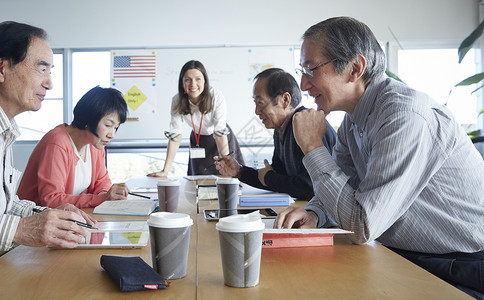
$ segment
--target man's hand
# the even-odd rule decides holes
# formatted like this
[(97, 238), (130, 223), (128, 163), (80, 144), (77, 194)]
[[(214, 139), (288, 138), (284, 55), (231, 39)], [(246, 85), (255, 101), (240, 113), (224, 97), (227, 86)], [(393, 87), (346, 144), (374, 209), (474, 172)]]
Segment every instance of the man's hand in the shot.
[(294, 115), (293, 124), (293, 129), (296, 141), (299, 146), (305, 155), (306, 154), (316, 148), (323, 146), (322, 139), (325, 133), (327, 128), (324, 111), (317, 111), (313, 109), (305, 110), (298, 112)]
[(274, 224), (274, 228), (287, 228), (285, 229), (294, 228), (315, 228), (317, 224), (316, 225), (316, 221), (310, 213), (301, 207), (298, 208), (290, 206), (285, 210), (278, 214), (276, 221)]
[(82, 222), (87, 222), (76, 212), (60, 209), (50, 209), (41, 213), (26, 217), (20, 219), (14, 238), (14, 242), (28, 246), (49, 246), (65, 248), (75, 248), (77, 244), (85, 242), (85, 238), (89, 231), (83, 227), (78, 225), (70, 220)]
[(238, 163), (232, 156), (226, 155), (221, 155), (221, 157), (215, 156), (213, 159), (215, 160), (216, 168), (220, 173), (221, 175), (225, 176), (236, 177), (239, 173), (241, 167)]
[(68, 211), (72, 211), (72, 212), (76, 213), (82, 217), (85, 221), (81, 221), (91, 225), (93, 225), (97, 223), (97, 222), (98, 221), (91, 217), (91, 216), (80, 209), (69, 203), (65, 203), (57, 207), (56, 209)]
[(265, 183), (264, 178), (267, 173), (268, 172), (272, 170), (273, 170), (272, 167), (267, 160), (268, 159), (264, 159), (264, 161), (265, 167), (261, 169), (258, 170), (258, 178), (261, 183), (265, 186), (268, 186)]

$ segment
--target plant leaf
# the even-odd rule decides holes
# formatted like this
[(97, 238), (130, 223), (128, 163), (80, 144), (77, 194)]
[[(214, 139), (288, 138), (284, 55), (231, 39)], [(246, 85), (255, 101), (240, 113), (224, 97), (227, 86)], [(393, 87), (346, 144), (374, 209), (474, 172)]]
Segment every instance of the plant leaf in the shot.
[(404, 83), (397, 75), (390, 71), (391, 70), (386, 69), (385, 72), (387, 76), (403, 83)]
[(463, 41), (459, 47), (458, 52), (459, 59), (459, 63), (462, 63), (461, 62), (467, 53), (472, 47), (475, 42), (482, 34), (484, 30), (484, 19), (475, 30), (465, 39)]
[(477, 137), (480, 136), (481, 130), (474, 130), (476, 131), (468, 132), (467, 131), (467, 135), (470, 136), (468, 137), (472, 139)]
[(475, 92), (484, 87), (484, 85), (481, 85), (481, 86), (472, 91), (471, 94), (475, 93)]
[(456, 86), (466, 86), (478, 83), (484, 79), (484, 71), (483, 73), (479, 73), (467, 78), (455, 85)]

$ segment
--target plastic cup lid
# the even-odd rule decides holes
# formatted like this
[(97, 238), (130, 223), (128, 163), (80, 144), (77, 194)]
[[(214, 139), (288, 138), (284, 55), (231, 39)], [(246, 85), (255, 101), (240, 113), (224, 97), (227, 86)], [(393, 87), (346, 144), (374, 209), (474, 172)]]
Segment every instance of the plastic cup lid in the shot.
[(247, 214), (245, 215), (234, 215), (222, 218), (221, 217), (216, 225), (216, 229), (220, 231), (229, 232), (250, 232), (254, 231), (263, 230), (265, 226), (260, 217), (256, 215)]
[(239, 184), (240, 182), (237, 178), (233, 178), (219, 177), (221, 178), (217, 178), (216, 183), (217, 184)]
[(161, 212), (157, 212), (151, 214), (148, 220), (148, 225), (153, 227), (164, 228), (178, 228), (190, 226), (193, 224), (193, 221), (188, 214), (181, 213)]
[(175, 179), (162, 179), (157, 181), (157, 186), (180, 186), (181, 184), (179, 180)]

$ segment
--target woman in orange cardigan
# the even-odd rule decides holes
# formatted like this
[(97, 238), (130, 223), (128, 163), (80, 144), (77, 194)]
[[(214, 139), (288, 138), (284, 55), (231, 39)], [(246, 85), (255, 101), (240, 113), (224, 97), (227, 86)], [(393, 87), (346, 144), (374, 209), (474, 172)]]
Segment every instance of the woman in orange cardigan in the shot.
[(120, 92), (112, 88), (102, 88), (98, 86), (92, 89), (81, 98), (74, 109), (74, 119), (71, 125), (63, 124), (59, 125), (47, 133), (38, 143), (31, 155), (19, 186), (17, 193), (20, 199), (29, 199), (42, 206), (55, 207), (65, 203), (70, 203), (80, 208), (87, 207), (94, 207), (106, 200), (114, 200), (125, 199), (129, 191), (125, 184), (112, 184), (105, 165), (105, 153), (104, 148), (114, 136), (120, 124), (125, 123), (127, 112), (127, 105)]

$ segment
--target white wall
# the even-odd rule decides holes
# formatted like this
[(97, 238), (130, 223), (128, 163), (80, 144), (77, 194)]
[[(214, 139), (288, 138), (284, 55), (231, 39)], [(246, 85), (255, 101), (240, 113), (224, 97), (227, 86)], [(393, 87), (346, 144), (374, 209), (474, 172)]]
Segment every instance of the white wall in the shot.
[(220, 0), (139, 0), (135, 1), (119, 0), (84, 0), (80, 1), (64, 0), (0, 0), (0, 20), (12, 20), (29, 23), (46, 29), (50, 36), (50, 40), (52, 48), (96, 48), (145, 47), (149, 48), (172, 47), (193, 47), (223, 45), (249, 46), (264, 45), (299, 45), (302, 33), (310, 26), (330, 16), (349, 15), (367, 23), (382, 43), (393, 40), (389, 26), (400, 41), (439, 40), (457, 44), (478, 25), (478, 0), (319, 0), (248, 0), (242, 1)]
[[(247, 0), (243, 1), (223, 0), (139, 0), (135, 1), (121, 0), (0, 0), (0, 21), (11, 20), (32, 24), (43, 28), (48, 32), (50, 44), (54, 48), (148, 48), (222, 46), (249, 46), (300, 45), (300, 37), (308, 27), (328, 17), (346, 15), (354, 17), (368, 24), (382, 44), (388, 41), (394, 42), (389, 27), (402, 43), (418, 43), (424, 41), (431, 41), (456, 47), (477, 25), (479, 20), (479, 0), (300, 0), (296, 1), (280, 0)], [(21, 155), (15, 156), (23, 161), (15, 164), (21, 168), (26, 162), (31, 146)]]

